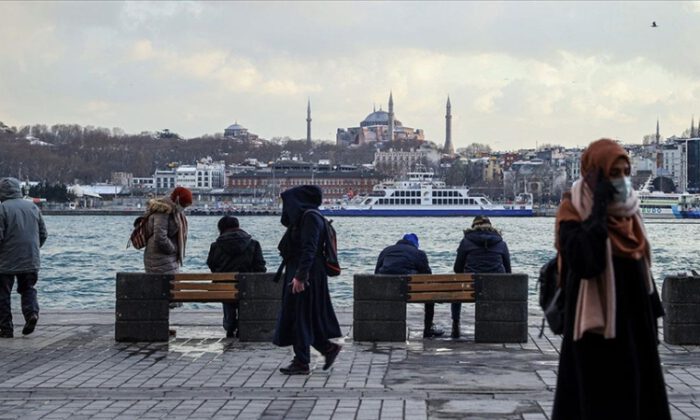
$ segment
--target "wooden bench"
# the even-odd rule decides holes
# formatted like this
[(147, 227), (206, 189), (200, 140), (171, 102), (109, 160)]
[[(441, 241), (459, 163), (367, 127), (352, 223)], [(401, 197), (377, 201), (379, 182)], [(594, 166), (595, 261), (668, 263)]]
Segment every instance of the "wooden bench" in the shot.
[(428, 275), (422, 274), (408, 276), (407, 284), (408, 288), (406, 301), (409, 303), (432, 303), (475, 302), (474, 279), (473, 274), (436, 274)]
[(359, 274), (354, 276), (353, 291), (353, 338), (357, 341), (404, 341), (408, 338), (406, 321), (407, 303), (450, 303), (454, 302), (475, 303), (474, 338), (476, 342), (523, 342), (527, 340), (528, 294), (528, 276), (523, 274), (467, 274), (389, 275)]
[(170, 297), (170, 302), (223, 302), (232, 303), (238, 301), (238, 281), (235, 273), (180, 273), (174, 275), (170, 283), (171, 288)]
[[(170, 274), (116, 273), (115, 341), (138, 342), (168, 341), (168, 335), (170, 311), (169, 306), (170, 302), (200, 302), (205, 303), (228, 302), (239, 302), (239, 336), (241, 341), (271, 341), (282, 296), (282, 282), (273, 283), (274, 273), (188, 273)], [(221, 313), (221, 309), (217, 307), (216, 312)], [(216, 322), (216, 327), (220, 327), (220, 322)]]

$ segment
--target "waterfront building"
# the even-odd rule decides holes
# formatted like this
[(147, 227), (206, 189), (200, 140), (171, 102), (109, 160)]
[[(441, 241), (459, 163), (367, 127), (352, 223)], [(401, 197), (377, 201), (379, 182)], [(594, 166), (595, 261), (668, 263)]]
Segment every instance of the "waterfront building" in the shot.
[(181, 165), (175, 169), (176, 178), (175, 182), (177, 186), (181, 186), (192, 189), (201, 190), (208, 190), (214, 188), (220, 188), (224, 186), (225, 180), (225, 167), (222, 162), (214, 163), (213, 162), (205, 163), (200, 162), (195, 165)]
[(687, 155), (687, 163), (686, 180), (687, 184), (685, 185), (686, 189), (682, 192), (687, 192), (692, 194), (696, 194), (700, 193), (700, 138), (691, 138), (685, 140), (685, 148)]
[(392, 148), (386, 151), (376, 151), (373, 164), (377, 170), (388, 175), (398, 176), (407, 174), (407, 172), (416, 170), (419, 166), (428, 167), (433, 167), (439, 163), (440, 155), (439, 151), (435, 148), (428, 144), (422, 144), (420, 147), (407, 150), (395, 150)]
[(359, 127), (342, 128), (338, 128), (336, 136), (336, 144), (339, 146), (358, 146), (373, 143), (386, 143), (396, 140), (425, 141), (424, 133), (422, 129), (415, 129), (404, 126), (400, 120), (396, 119), (393, 107), (393, 94), (390, 94), (389, 101), (389, 108), (388, 112), (381, 109), (377, 110), (375, 109), (361, 122)]
[(325, 201), (332, 202), (357, 195), (370, 193), (374, 185), (381, 181), (381, 176), (374, 171), (359, 168), (335, 167), (326, 162), (317, 164), (308, 162), (290, 161), (279, 161), (266, 168), (231, 174), (228, 178), (227, 194), (236, 195), (266, 196), (275, 201), (280, 193), (295, 186), (311, 184), (320, 187)]

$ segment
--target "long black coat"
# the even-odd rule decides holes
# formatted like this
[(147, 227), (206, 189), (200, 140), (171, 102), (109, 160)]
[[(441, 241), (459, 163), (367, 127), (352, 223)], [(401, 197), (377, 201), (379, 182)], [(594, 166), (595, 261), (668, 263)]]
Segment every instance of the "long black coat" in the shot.
[(662, 312), (657, 292), (649, 296), (646, 287), (646, 264), (641, 260), (613, 256), (616, 298), (616, 338), (604, 339), (602, 335), (587, 333), (578, 341), (573, 341), (574, 318), (579, 286), (580, 279), (593, 277), (601, 273), (605, 266), (605, 243), (608, 233), (598, 222), (589, 220), (583, 223), (561, 222), (559, 239), (561, 245), (565, 298), (565, 327), (560, 355), (559, 370), (552, 419), (559, 420), (591, 419), (670, 419), (667, 397), (658, 353), (657, 320)]
[[(280, 243), (279, 248), (286, 266), (285, 273), (282, 277), (283, 284), (282, 305), (278, 318), (273, 339), (273, 343), (279, 346), (287, 346), (291, 345), (308, 346), (341, 336), (341, 330), (331, 302), (325, 266), (325, 260), (322, 254), (322, 238), (325, 238), (325, 223), (318, 213), (304, 211), (319, 207), (314, 201), (309, 202), (303, 193), (317, 193), (313, 191), (299, 190), (305, 187), (297, 187), (282, 193), (283, 203), (282, 223), (289, 227)], [(291, 282), (294, 277), (306, 284), (305, 291), (293, 295), (291, 288)], [(320, 203), (320, 189), (319, 194), (318, 203)]]
[(492, 229), (469, 229), (464, 232), (464, 236), (458, 248), (457, 255), (453, 268), (455, 273), (511, 273), (511, 267), (509, 251), (506, 243), (498, 232)]

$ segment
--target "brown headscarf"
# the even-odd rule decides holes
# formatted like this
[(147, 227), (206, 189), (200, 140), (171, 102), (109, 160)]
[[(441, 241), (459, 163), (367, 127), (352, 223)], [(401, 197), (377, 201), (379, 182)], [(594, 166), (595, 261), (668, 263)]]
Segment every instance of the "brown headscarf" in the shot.
[[(639, 200), (634, 190), (624, 203), (614, 202), (609, 204), (607, 209), (608, 239), (606, 247), (606, 269), (596, 278), (582, 281), (579, 288), (574, 329), (574, 340), (580, 339), (585, 331), (603, 334), (607, 338), (615, 338), (615, 302), (614, 271), (612, 263), (612, 255), (636, 259), (644, 258), (647, 266), (647, 286), (650, 294), (653, 290), (649, 268), (651, 259), (649, 247), (639, 209)], [(560, 253), (559, 229), (561, 222), (572, 221), (580, 222), (588, 218), (593, 208), (593, 192), (600, 169), (607, 176), (616, 160), (623, 158), (629, 162), (629, 157), (620, 145), (609, 139), (600, 139), (590, 144), (582, 156), (581, 171), (581, 178), (574, 183), (570, 192), (564, 194), (556, 217), (555, 240), (557, 249)]]

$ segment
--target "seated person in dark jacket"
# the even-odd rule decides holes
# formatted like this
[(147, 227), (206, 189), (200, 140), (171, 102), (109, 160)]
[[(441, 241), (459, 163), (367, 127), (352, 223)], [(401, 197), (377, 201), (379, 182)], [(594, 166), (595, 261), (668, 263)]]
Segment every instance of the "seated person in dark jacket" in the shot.
[[(246, 232), (240, 228), (238, 218), (231, 216), (224, 216), (219, 221), (217, 225), (220, 235), (215, 242), (211, 244), (207, 260), (207, 264), (212, 272), (266, 272), (266, 262), (263, 257), (260, 244)], [(238, 302), (234, 303), (223, 303), (224, 316), (223, 321), (223, 327), (226, 331), (226, 337), (230, 338), (238, 335)]]
[[(375, 274), (432, 274), (426, 253), (418, 249), (419, 243), (417, 235), (413, 233), (408, 233), (394, 245), (385, 248), (379, 255), (375, 269)], [(445, 332), (433, 326), (434, 308), (434, 303), (425, 303), (424, 326), (423, 337), (439, 337)]]
[[(457, 256), (453, 268), (455, 273), (511, 273), (510, 257), (508, 248), (499, 231), (493, 228), (488, 217), (484, 216), (476, 216), (473, 221), (471, 228), (464, 231), (464, 236), (457, 250)], [(460, 335), (460, 321), (461, 303), (452, 303), (452, 317), (453, 323), (451, 336), (457, 339)]]

